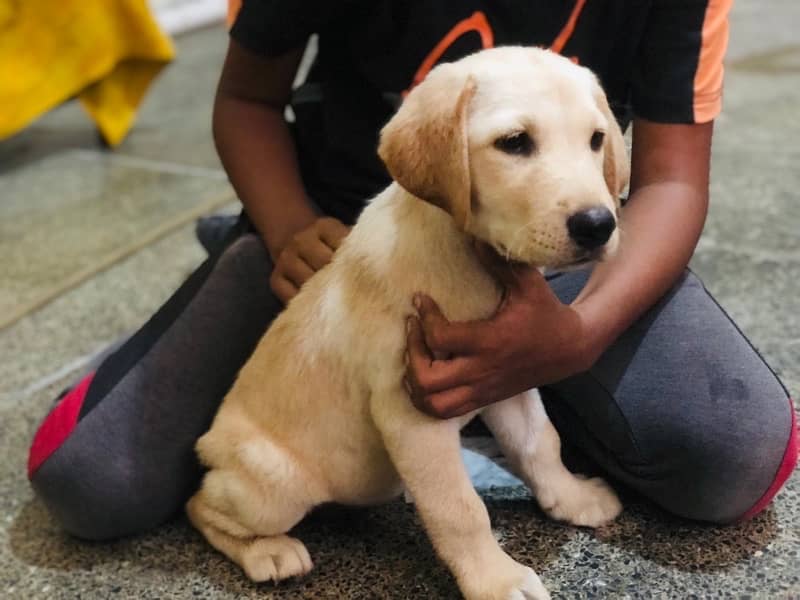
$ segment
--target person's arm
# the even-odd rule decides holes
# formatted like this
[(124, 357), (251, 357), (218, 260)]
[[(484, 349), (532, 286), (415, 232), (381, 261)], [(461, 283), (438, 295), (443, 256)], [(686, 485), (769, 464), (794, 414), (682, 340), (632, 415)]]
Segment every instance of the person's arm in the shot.
[(665, 293), (687, 266), (703, 228), (708, 209), (709, 193), (710, 154), (713, 122), (687, 125), (661, 124), (635, 119), (633, 129), (632, 171), (629, 202), (623, 210), (622, 242), (615, 256), (597, 266), (587, 284), (572, 305), (581, 315), (587, 325), (588, 341), (584, 363), (592, 364), (612, 342)]
[(231, 38), (214, 102), (213, 123), (214, 140), (223, 165), (252, 222), (262, 237), (273, 259), (277, 258), (286, 242), (295, 232), (309, 226), (316, 219), (300, 177), (295, 147), (284, 118), (284, 110), (291, 96), (291, 86), (303, 53), (302, 46), (278, 57), (264, 57), (249, 51)]
[[(492, 319), (465, 323), (447, 322), (431, 298), (418, 298), (419, 319), (409, 320), (407, 386), (417, 407), (440, 418), (460, 415), (534, 387), (551, 383), (588, 369), (603, 351), (669, 289), (688, 263), (700, 235), (707, 212), (712, 123), (688, 125), (664, 125), (637, 119), (634, 124), (631, 194), (621, 220), (622, 237), (617, 255), (597, 266), (578, 298), (569, 306), (560, 303), (537, 270), (519, 267), (511, 269), (510, 285), (504, 301)], [(434, 356), (449, 356), (439, 361)]]
[(231, 39), (215, 99), (213, 122), (214, 139), (224, 167), (250, 219), (260, 234), (275, 264), (269, 285), (284, 303), (295, 295), (303, 283), (328, 262), (348, 230), (341, 222), (331, 218), (319, 218), (312, 209), (300, 176), (295, 146), (284, 118), (284, 109), (291, 96), (291, 86), (303, 53), (303, 46), (271, 58), (253, 53)]

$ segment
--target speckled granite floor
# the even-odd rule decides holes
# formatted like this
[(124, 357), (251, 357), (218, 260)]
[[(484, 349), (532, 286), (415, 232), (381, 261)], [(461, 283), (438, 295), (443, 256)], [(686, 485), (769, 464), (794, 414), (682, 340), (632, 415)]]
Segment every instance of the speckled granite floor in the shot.
[[(448, 573), (436, 560), (410, 506), (401, 502), (366, 510), (331, 509), (311, 517), (299, 527), (316, 563), (315, 572), (304, 580), (277, 586), (251, 584), (181, 519), (147, 535), (108, 544), (86, 544), (66, 537), (33, 497), (24, 476), (26, 448), (35, 427), (56, 394), (104, 346), (139, 325), (204, 256), (193, 238), (191, 220), (213, 193), (228, 194), (208, 133), (210, 101), (225, 42), (221, 28), (188, 34), (179, 40), (180, 56), (148, 98), (135, 132), (114, 155), (101, 152), (89, 123), (74, 104), (59, 109), (16, 138), (0, 144), (0, 303), (4, 312), (43, 292), (42, 279), (62, 277), (65, 266), (83, 275), (41, 307), (0, 331), (0, 586), (0, 597), (13, 599), (130, 598), (454, 598), (457, 592)], [(712, 211), (692, 266), (781, 375), (796, 398), (800, 389), (800, 235), (800, 150), (800, 51), (796, 31), (800, 7), (794, 0), (772, 0), (768, 13), (758, 0), (738, 0), (734, 14), (725, 114), (718, 120), (714, 159)], [(497, 535), (510, 553), (534, 567), (557, 598), (800, 598), (800, 475), (795, 474), (769, 509), (750, 523), (726, 528), (700, 526), (670, 517), (636, 496), (624, 495), (625, 511), (616, 523), (596, 532), (571, 528), (547, 521), (520, 488), (508, 487), (485, 492)], [(62, 222), (62, 211), (80, 201), (90, 223), (111, 223), (107, 210), (111, 200), (131, 213), (123, 242), (133, 250), (114, 256), (117, 246), (89, 227)], [(23, 229), (21, 215), (58, 225), (46, 239), (60, 259), (50, 264), (39, 254), (3, 250)], [(155, 237), (146, 218), (155, 208), (172, 223)], [(480, 482), (513, 483), (486, 468), (470, 460)], [(153, 198), (152, 189), (169, 190)]]

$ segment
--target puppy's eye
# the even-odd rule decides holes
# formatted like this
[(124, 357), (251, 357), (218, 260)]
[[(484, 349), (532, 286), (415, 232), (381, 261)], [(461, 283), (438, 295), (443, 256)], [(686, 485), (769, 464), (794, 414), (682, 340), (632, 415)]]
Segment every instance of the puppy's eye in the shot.
[(592, 150), (596, 152), (601, 149), (604, 141), (605, 133), (601, 131), (595, 131), (592, 135), (590, 141), (590, 146)]
[(494, 145), (497, 149), (508, 154), (525, 156), (529, 156), (534, 151), (534, 142), (527, 132), (521, 131), (495, 140)]

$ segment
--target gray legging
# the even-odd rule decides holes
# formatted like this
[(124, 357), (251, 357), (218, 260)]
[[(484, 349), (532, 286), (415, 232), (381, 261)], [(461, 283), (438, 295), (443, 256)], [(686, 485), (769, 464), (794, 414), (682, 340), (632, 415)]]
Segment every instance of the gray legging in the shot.
[[(222, 397), (259, 339), (281, 307), (267, 285), (272, 266), (260, 239), (250, 233), (241, 233), (225, 251), (203, 264), (143, 328), (62, 398), (38, 430), (30, 452), (29, 475), (35, 491), (68, 532), (85, 539), (108, 539), (152, 528), (174, 515), (198, 484), (200, 470), (193, 455), (193, 441), (207, 429)], [(797, 453), (790, 401), (781, 383), (693, 274), (686, 272), (667, 295), (615, 343), (589, 372), (542, 390), (548, 412), (566, 443), (578, 447), (610, 474), (673, 513), (700, 520), (725, 523), (750, 515), (764, 507), (791, 470)], [(584, 285), (587, 273), (558, 275), (550, 281), (562, 301), (569, 302)]]

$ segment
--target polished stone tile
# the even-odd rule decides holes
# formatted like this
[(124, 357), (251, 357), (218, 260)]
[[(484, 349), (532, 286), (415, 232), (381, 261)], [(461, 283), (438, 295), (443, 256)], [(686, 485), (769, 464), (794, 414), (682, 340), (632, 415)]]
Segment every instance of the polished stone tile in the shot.
[(741, 73), (734, 70), (729, 73), (723, 116), (716, 125), (713, 151), (710, 213), (704, 237), (718, 246), (755, 253), (760, 252), (778, 259), (800, 256), (800, 237), (796, 234), (800, 221), (800, 204), (797, 200), (797, 191), (800, 187), (800, 150), (796, 143), (800, 130), (800, 73), (791, 75)]
[(99, 136), (90, 120), (76, 101), (71, 101), (55, 109), (15, 136), (0, 141), (0, 178), (5, 173), (49, 156), (57, 155), (63, 151), (78, 148), (101, 150), (102, 146)]
[(735, 64), (753, 58), (771, 54), (775, 51), (798, 46), (797, 25), (800, 20), (800, 5), (794, 0), (770, 0), (768, 4), (760, 0), (736, 0), (731, 15), (730, 42), (727, 58), (729, 63)]
[(126, 251), (132, 251), (163, 229), (191, 221), (199, 210), (210, 210), (234, 199), (227, 180), (217, 176), (203, 177), (165, 172), (160, 170), (129, 165), (115, 157), (106, 157), (80, 151), (69, 151), (37, 162), (0, 176), (3, 198), (0, 204), (0, 281), (0, 324), (7, 322), (16, 312), (50, 296), (66, 284), (107, 264)]
[(201, 30), (177, 39), (177, 60), (167, 68), (143, 103), (132, 134), (117, 149), (118, 153), (175, 163), (221, 169), (211, 135), (211, 118), (214, 95), (227, 45), (227, 33), (221, 25)]
[(24, 403), (32, 391), (45, 385), (60, 373), (82, 368), (94, 355), (110, 343), (141, 326), (205, 258), (205, 253), (194, 239), (193, 225), (189, 224), (56, 299), (40, 310), (29, 315), (0, 333), (0, 406)]
[(800, 115), (796, 109), (800, 98), (800, 74), (749, 73), (728, 69), (722, 115), (716, 120), (714, 146), (717, 160), (730, 153), (746, 153), (756, 157), (787, 156), (798, 160), (798, 148), (796, 144), (796, 133), (800, 127)]
[(779, 260), (789, 260), (800, 257), (800, 239), (797, 229), (800, 218), (800, 204), (797, 200), (797, 187), (800, 183), (800, 171), (794, 167), (799, 164), (800, 156), (787, 153), (775, 153), (771, 155), (750, 154), (745, 151), (729, 151), (721, 152), (715, 157), (709, 214), (703, 237), (710, 244), (736, 251), (747, 252)]

